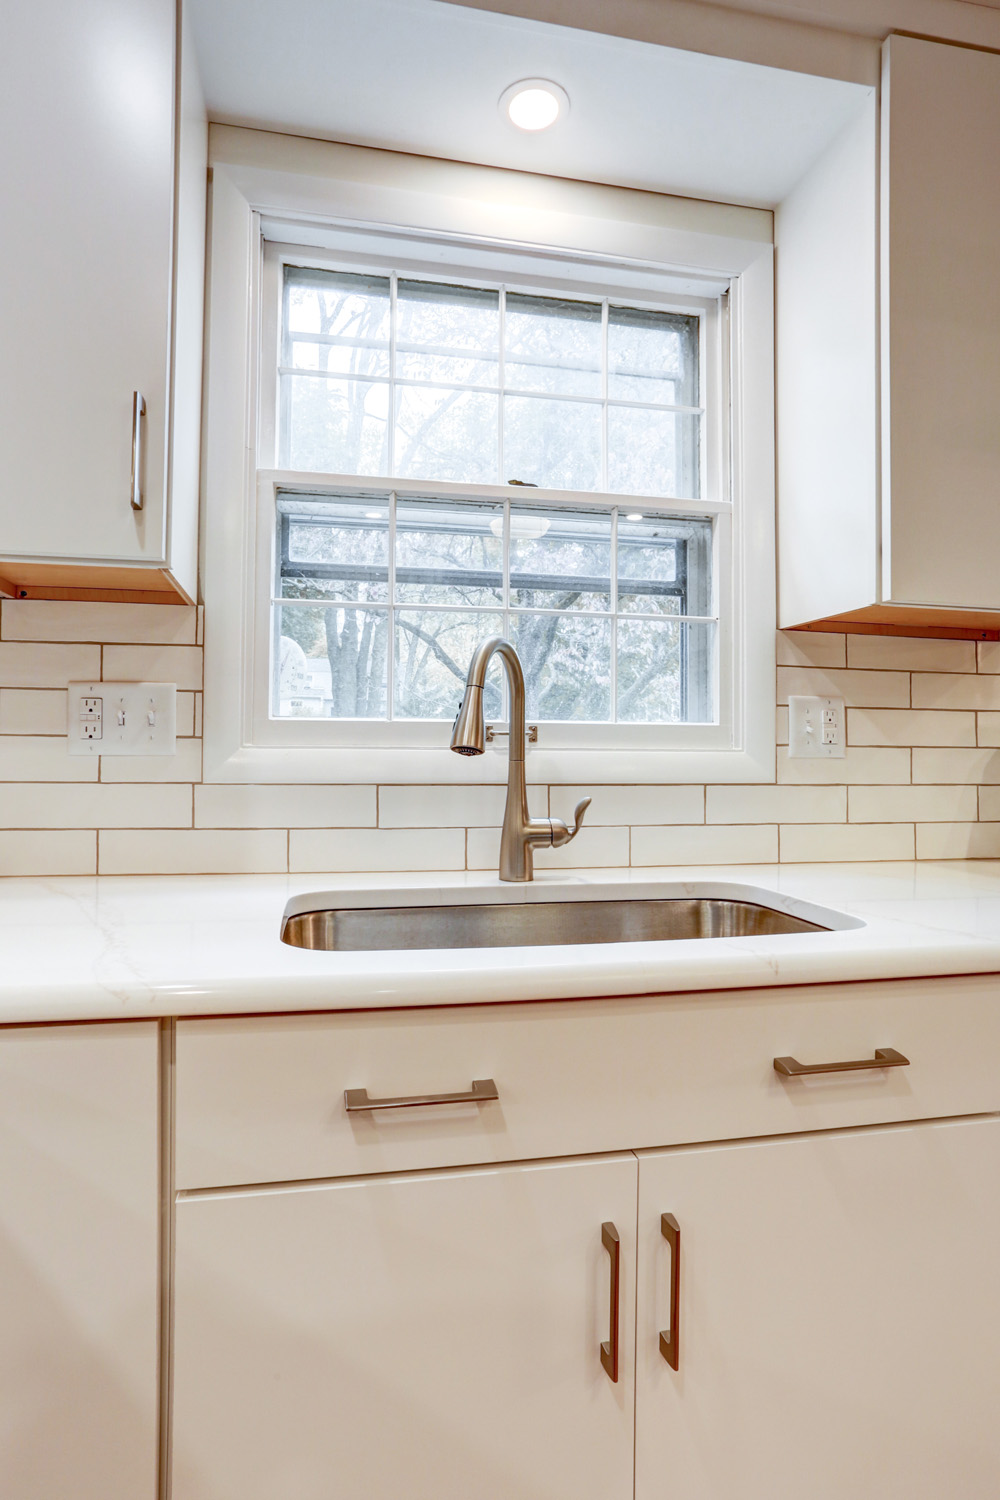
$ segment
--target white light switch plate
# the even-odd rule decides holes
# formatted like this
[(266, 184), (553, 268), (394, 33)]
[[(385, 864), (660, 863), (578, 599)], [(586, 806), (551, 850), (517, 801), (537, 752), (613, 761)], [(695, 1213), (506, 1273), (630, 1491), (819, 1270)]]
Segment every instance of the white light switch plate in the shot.
[(72, 755), (171, 755), (176, 751), (176, 684), (143, 682), (68, 683), (68, 752)]
[(825, 697), (799, 695), (789, 697), (789, 758), (844, 758), (846, 754), (846, 721), (844, 700)]

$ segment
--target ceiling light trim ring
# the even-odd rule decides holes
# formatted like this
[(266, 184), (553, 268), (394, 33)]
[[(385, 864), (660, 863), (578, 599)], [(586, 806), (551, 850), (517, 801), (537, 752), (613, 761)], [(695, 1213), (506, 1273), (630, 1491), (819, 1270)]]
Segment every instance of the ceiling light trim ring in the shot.
[[(503, 118), (522, 133), (533, 134), (549, 128), (565, 118), (570, 108), (569, 96), (562, 86), (549, 79), (538, 77), (527, 77), (514, 82), (503, 91), (498, 101), (498, 108)], [(544, 108), (544, 95), (556, 106), (552, 114)], [(537, 106), (534, 115), (539, 123), (530, 123), (532, 116), (531, 104)], [(517, 103), (522, 100), (520, 111)]]

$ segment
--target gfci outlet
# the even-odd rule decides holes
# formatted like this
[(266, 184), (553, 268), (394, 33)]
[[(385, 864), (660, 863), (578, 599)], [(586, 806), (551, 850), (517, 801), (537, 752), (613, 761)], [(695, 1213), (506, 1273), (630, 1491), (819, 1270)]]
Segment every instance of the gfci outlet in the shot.
[(833, 698), (806, 696), (789, 696), (789, 758), (844, 758), (846, 754), (846, 725), (844, 700)]
[(176, 751), (176, 684), (138, 682), (68, 683), (68, 750), (71, 755), (171, 755)]

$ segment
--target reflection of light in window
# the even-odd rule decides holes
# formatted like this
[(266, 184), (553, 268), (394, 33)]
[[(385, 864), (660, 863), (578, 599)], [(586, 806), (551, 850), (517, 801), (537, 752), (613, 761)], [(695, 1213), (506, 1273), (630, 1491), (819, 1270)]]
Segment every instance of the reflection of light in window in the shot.
[[(512, 517), (510, 519), (510, 536), (512, 540), (534, 540), (540, 538), (549, 530), (550, 521), (542, 517)], [(490, 528), (493, 534), (498, 537), (503, 537), (503, 518), (498, 518), (490, 521)]]

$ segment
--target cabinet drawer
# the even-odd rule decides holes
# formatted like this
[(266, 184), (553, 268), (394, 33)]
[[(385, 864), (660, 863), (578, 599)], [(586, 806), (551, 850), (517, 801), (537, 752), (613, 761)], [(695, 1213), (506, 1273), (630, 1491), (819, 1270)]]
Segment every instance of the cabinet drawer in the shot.
[[(420, 1010), (184, 1021), (178, 1024), (176, 1052), (176, 1181), (179, 1189), (306, 1179), (602, 1152), (1000, 1110), (1000, 978), (988, 976)], [(344, 1091), (366, 1089), (371, 1099), (468, 1091), (475, 1079), (496, 1081), (498, 1100), (348, 1113)], [(874, 1057), (876, 1048), (893, 1048), (908, 1059), (907, 1066), (784, 1078), (774, 1071), (773, 1058), (790, 1055), (806, 1065)]]

